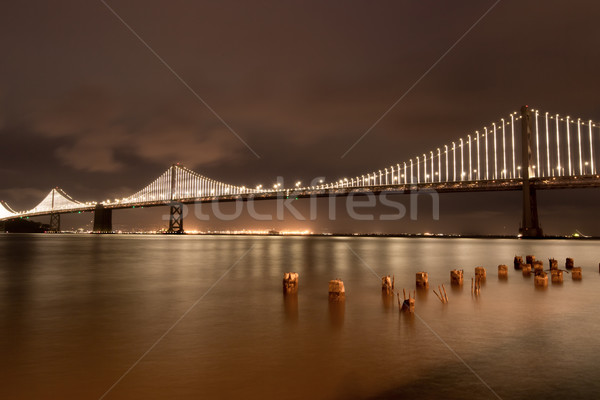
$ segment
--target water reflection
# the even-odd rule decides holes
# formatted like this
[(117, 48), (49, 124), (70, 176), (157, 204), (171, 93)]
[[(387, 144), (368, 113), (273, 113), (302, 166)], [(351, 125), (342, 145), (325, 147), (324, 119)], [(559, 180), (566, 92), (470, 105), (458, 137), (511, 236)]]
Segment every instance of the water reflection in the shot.
[(345, 312), (345, 299), (339, 299), (337, 300), (329, 300), (329, 315), (330, 325), (335, 329), (340, 329), (344, 326)]
[(393, 309), (395, 300), (395, 295), (392, 293), (389, 294), (385, 292), (381, 292), (381, 296), (383, 307), (385, 311), (389, 311)]
[(292, 323), (296, 323), (298, 320), (298, 295), (297, 291), (292, 293), (284, 293), (283, 298), (284, 296), (284, 306), (286, 321)]

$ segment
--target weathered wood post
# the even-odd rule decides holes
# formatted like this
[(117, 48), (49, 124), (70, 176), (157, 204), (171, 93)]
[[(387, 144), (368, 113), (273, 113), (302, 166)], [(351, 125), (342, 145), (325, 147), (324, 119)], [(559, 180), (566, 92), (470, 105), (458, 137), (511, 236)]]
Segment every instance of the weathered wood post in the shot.
[(565, 267), (567, 269), (572, 269), (574, 266), (574, 262), (573, 258), (566, 258)]
[(533, 263), (535, 260), (535, 256), (533, 255), (527, 255), (526, 258), (526, 264), (530, 264), (533, 265)]
[(546, 287), (548, 284), (548, 277), (546, 272), (542, 271), (541, 272), (541, 273), (536, 274), (534, 278), (534, 285), (538, 287)]
[(416, 292), (413, 292), (413, 297), (411, 297), (411, 294), (409, 290), (408, 298), (406, 297), (406, 293), (404, 289), (403, 290), (403, 301), (400, 300), (399, 293), (397, 294), (398, 298), (398, 303), (401, 311), (405, 311), (407, 312), (414, 313), (415, 308), (415, 304)]
[(284, 274), (283, 281), (283, 289), (284, 293), (296, 293), (298, 289), (298, 280), (299, 276), (298, 273), (290, 272)]
[(536, 274), (537, 274), (544, 271), (543, 262), (541, 261), (533, 261), (532, 267), (535, 275)]
[(504, 279), (508, 278), (508, 266), (504, 265), (499, 265), (498, 268), (498, 278)]
[(417, 272), (416, 275), (416, 287), (419, 288), (429, 288), (428, 276), (428, 272)]
[(563, 283), (563, 271), (558, 269), (551, 269), (551, 282), (554, 284)]
[(484, 267), (482, 267), (478, 266), (480, 267), (475, 267), (475, 276), (481, 280), (479, 281), (483, 281), (486, 280), (486, 271)]
[(345, 298), (345, 290), (343, 281), (338, 279), (333, 280), (329, 281), (329, 300), (332, 301), (343, 301)]
[(382, 293), (389, 294), (393, 294), (394, 290), (394, 283), (395, 279), (392, 277), (388, 276), (382, 277)]
[(523, 276), (530, 276), (532, 269), (531, 265), (529, 264), (524, 264), (522, 267), (522, 272)]
[(550, 269), (552, 270), (558, 270), (558, 261), (556, 259), (552, 258), (550, 259), (549, 260)]
[(464, 275), (464, 271), (455, 269), (450, 271), (450, 275), (451, 285), (462, 286), (463, 284)]
[(514, 269), (521, 269), (523, 264), (523, 260), (521, 256), (515, 256), (514, 259)]
[(582, 280), (582, 268), (580, 267), (572, 267), (572, 271), (571, 272), (572, 276), (572, 280)]

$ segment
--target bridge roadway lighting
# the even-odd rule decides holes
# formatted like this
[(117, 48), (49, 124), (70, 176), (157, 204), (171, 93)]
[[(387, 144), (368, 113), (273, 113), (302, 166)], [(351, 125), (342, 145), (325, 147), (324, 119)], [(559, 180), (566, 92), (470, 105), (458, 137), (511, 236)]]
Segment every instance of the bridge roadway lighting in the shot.
[(582, 156), (582, 152), (581, 133), (581, 120), (579, 117), (577, 121), (578, 137), (578, 141), (579, 161), (579, 171), (582, 176), (583, 173)]
[(478, 131), (475, 132), (476, 136), (476, 141), (477, 151), (476, 149), (477, 157), (477, 168), (476, 173), (477, 171), (476, 179), (479, 180), (480, 178), (479, 169), (480, 171), (480, 144), (479, 146), (480, 140), (480, 136)]
[(434, 168), (433, 151), (430, 151), (431, 163), (431, 175), (432, 179), (431, 181), (433, 184)]
[(456, 147), (455, 142), (452, 142), (453, 160), (453, 180), (455, 183), (456, 179)]
[(493, 128), (494, 146), (494, 179), (497, 179), (497, 134), (496, 125), (497, 124), (493, 123)]
[(468, 150), (469, 166), (468, 171), (469, 169), (469, 181), (473, 180), (472, 179), (472, 166), (471, 161), (472, 155), (471, 140), (471, 136), (472, 135), (468, 134)]
[(445, 162), (446, 172), (446, 182), (448, 182), (449, 178), (448, 160), (449, 156), (448, 146), (446, 145), (444, 145), (446, 158), (446, 164)]
[(571, 156), (570, 141), (570, 128), (569, 123), (570, 118), (568, 115), (566, 118), (567, 139), (568, 162), (568, 166), (569, 176), (573, 175), (572, 174)]
[(384, 168), (385, 174), (385, 184), (388, 185), (388, 169), (386, 168)]
[[(539, 111), (535, 109), (535, 120), (536, 140), (536, 165), (540, 166), (539, 143), (539, 128), (538, 119)], [(539, 177), (541, 173), (539, 167), (536, 171), (536, 177)]]
[(441, 152), (440, 148), (437, 148), (438, 166), (438, 174), (437, 172), (438, 178), (438, 182), (441, 182)]
[(559, 114), (556, 114), (555, 120), (556, 126), (556, 136), (557, 156), (557, 162), (558, 176), (560, 176), (561, 169), (560, 152), (560, 148), (559, 127)]
[(545, 114), (545, 123), (546, 143), (546, 147), (547, 167), (547, 173), (549, 177), (551, 175), (550, 158), (550, 153), (549, 132), (549, 114), (547, 111)]
[(423, 154), (424, 172), (424, 181), (426, 184), (427, 180), (427, 165), (426, 154)]
[(464, 160), (463, 162), (464, 156), (464, 151), (463, 140), (464, 139), (460, 138), (460, 144), (461, 160), (461, 181), (464, 180)]
[(420, 162), (419, 157), (416, 157), (417, 165), (417, 184), (421, 183), (420, 182)]
[(593, 144), (592, 125), (592, 120), (589, 120), (588, 124), (589, 128), (589, 132), (590, 152), (590, 166), (591, 164), (590, 172), (591, 174), (595, 174), (594, 165), (594, 159)]
[(515, 151), (515, 141), (514, 120), (514, 114), (511, 114), (511, 125), (512, 155), (512, 162), (513, 178), (517, 177), (516, 176), (516, 172)]
[(380, 185), (384, 184), (382, 182), (383, 173), (382, 170), (379, 170), (379, 185)]
[(503, 164), (504, 178), (506, 178), (506, 149), (505, 130), (505, 122), (504, 118), (501, 119), (502, 123), (502, 134), (503, 154)]
[(488, 153), (488, 134), (487, 127), (484, 127), (485, 145), (485, 167), (486, 165), (485, 172), (485, 179), (488, 180), (488, 173), (489, 167), (488, 158), (489, 160)]

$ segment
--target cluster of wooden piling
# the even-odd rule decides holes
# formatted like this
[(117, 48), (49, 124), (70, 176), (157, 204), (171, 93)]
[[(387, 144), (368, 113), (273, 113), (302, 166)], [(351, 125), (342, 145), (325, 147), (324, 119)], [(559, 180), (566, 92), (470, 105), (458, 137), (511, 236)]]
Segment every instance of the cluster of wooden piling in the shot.
[[(441, 285), (441, 289), (439, 285), (438, 286), (439, 295), (435, 290), (435, 288), (433, 291), (441, 302), (445, 304), (449, 303), (448, 302), (448, 298), (446, 290), (443, 284)], [(443, 293), (442, 291), (443, 289)]]
[(574, 267), (574, 259), (569, 257), (565, 258), (565, 269), (563, 270), (558, 268), (558, 261), (552, 257), (548, 261), (550, 269), (545, 271), (543, 262), (540, 260), (536, 260), (533, 255), (526, 255), (526, 263), (523, 263), (523, 260), (521, 256), (514, 256), (514, 263), (515, 269), (521, 269), (524, 276), (530, 276), (532, 272), (534, 275), (534, 285), (540, 287), (546, 287), (548, 283), (548, 276), (547, 271), (550, 271), (550, 281), (554, 284), (558, 284), (563, 283), (563, 272), (571, 273), (571, 275), (573, 280), (582, 280), (582, 267)]
[[(527, 255), (524, 262), (521, 256), (514, 256), (514, 269), (522, 271), (523, 276), (530, 276), (533, 272), (534, 278), (534, 286), (539, 287), (547, 287), (549, 279), (547, 271), (550, 271), (550, 281), (554, 284), (559, 284), (563, 282), (563, 272), (571, 273), (573, 280), (582, 280), (582, 267), (575, 267), (574, 258), (565, 258), (565, 270), (559, 269), (557, 260), (553, 258), (548, 259), (550, 270), (544, 270), (544, 263), (540, 260), (536, 260), (534, 255)], [(328, 291), (330, 302), (340, 302), (345, 300), (345, 288), (342, 279), (329, 280)], [(482, 284), (486, 279), (487, 275), (484, 267), (479, 266), (474, 269), (474, 275), (471, 279), (471, 295), (480, 295)], [(283, 288), (284, 294), (296, 294), (299, 286), (299, 274), (294, 272), (286, 272), (283, 278)], [(400, 310), (413, 313), (415, 309), (416, 291), (408, 292), (408, 298), (403, 288), (403, 299), (399, 298), (401, 293), (397, 292), (398, 303)], [(387, 298), (395, 293), (395, 276), (382, 276), (382, 295)], [(415, 286), (419, 289), (429, 289), (429, 277), (427, 272), (416, 272)], [(450, 271), (450, 283), (454, 286), (462, 286), (464, 279), (464, 270), (454, 269)], [(449, 300), (445, 286), (442, 284), (432, 291), (443, 304), (447, 304)], [(508, 266), (501, 263), (498, 267), (498, 279), (508, 279)]]

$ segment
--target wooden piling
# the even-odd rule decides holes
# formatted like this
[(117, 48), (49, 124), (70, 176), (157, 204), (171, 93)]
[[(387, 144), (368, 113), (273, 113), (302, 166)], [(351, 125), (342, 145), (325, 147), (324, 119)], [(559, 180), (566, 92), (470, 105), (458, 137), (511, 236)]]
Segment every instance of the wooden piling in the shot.
[(332, 301), (341, 301), (345, 299), (345, 290), (343, 281), (339, 279), (337, 279), (329, 281), (329, 300)]
[(574, 266), (574, 262), (573, 258), (566, 258), (565, 264), (565, 268), (568, 269), (572, 269)]
[(475, 276), (480, 278), (480, 280), (485, 280), (486, 278), (486, 271), (484, 267), (476, 267), (475, 270)]
[(522, 266), (522, 270), (523, 276), (530, 276), (532, 269), (531, 265), (529, 264), (525, 264)]
[(498, 265), (498, 278), (504, 279), (508, 278), (508, 266), (504, 265)]
[(382, 292), (388, 294), (393, 294), (394, 290), (394, 279), (388, 275), (389, 276), (382, 277)]
[(515, 256), (514, 259), (514, 269), (521, 269), (523, 264), (523, 260), (521, 256)]
[(558, 270), (558, 261), (556, 259), (552, 258), (550, 259), (549, 260), (550, 269), (552, 270)]
[(548, 284), (548, 277), (546, 272), (542, 271), (541, 273), (535, 275), (534, 280), (534, 285), (538, 287), (546, 287)]
[(551, 282), (554, 284), (563, 283), (563, 271), (561, 270), (555, 269), (551, 269)]
[(526, 258), (526, 264), (530, 264), (533, 265), (533, 263), (535, 260), (535, 256), (531, 255), (527, 255)]
[(416, 287), (419, 288), (429, 288), (428, 275), (428, 273), (424, 272), (417, 272), (416, 275)]
[(450, 271), (450, 277), (451, 285), (453, 285), (462, 286), (463, 284), (464, 271), (455, 269)]
[(297, 292), (298, 288), (298, 281), (299, 277), (298, 273), (290, 272), (284, 274), (283, 281), (283, 289), (284, 293), (293, 293)]
[(443, 290), (446, 303), (448, 303), (448, 298), (446, 290), (444, 284), (442, 284), (442, 288)]
[(580, 267), (573, 267), (571, 272), (572, 276), (572, 280), (582, 280), (582, 268)]
[(400, 301), (399, 293), (397, 294), (398, 298), (398, 303), (401, 311), (405, 311), (407, 312), (414, 313), (415, 307), (415, 303), (416, 293), (413, 294), (413, 297), (411, 297), (410, 291), (407, 299), (405, 291), (403, 288), (403, 301)]
[(544, 271), (543, 262), (541, 261), (534, 261), (532, 266), (534, 274), (537, 275)]

